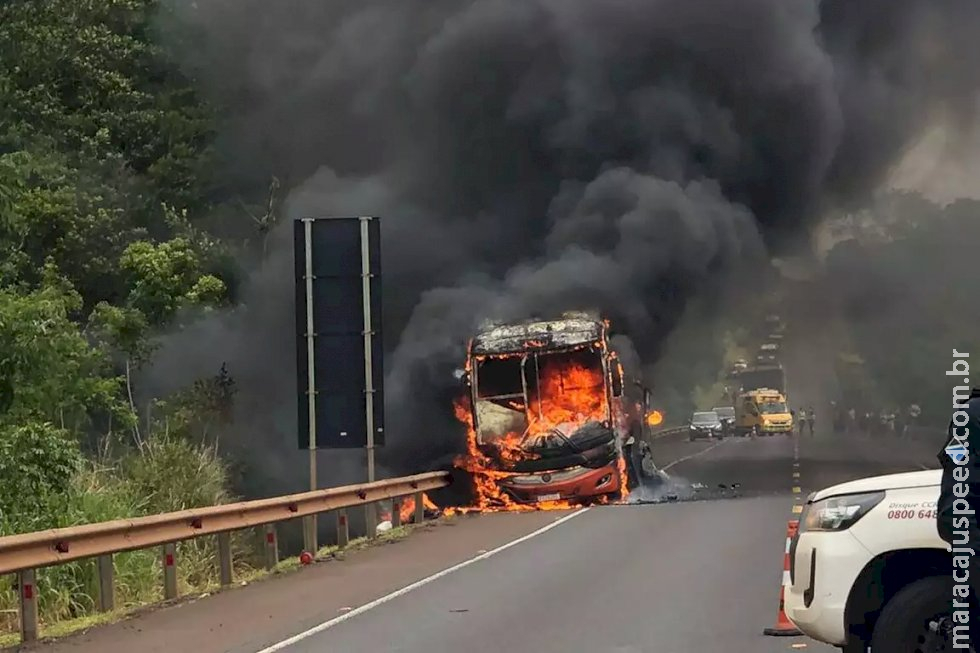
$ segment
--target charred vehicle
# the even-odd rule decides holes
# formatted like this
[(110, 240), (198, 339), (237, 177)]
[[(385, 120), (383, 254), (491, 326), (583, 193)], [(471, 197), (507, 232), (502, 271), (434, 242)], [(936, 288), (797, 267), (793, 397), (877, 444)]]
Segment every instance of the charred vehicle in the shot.
[(470, 341), (465, 374), (468, 414), (463, 416), (470, 426), (469, 470), (483, 477), (476, 487), (490, 503), (518, 504), (577, 503), (618, 500), (644, 476), (652, 476), (655, 470), (642, 437), (649, 409), (650, 391), (637, 382), (626, 380), (622, 365), (609, 345), (608, 324), (593, 315), (575, 313), (558, 320), (489, 326)]

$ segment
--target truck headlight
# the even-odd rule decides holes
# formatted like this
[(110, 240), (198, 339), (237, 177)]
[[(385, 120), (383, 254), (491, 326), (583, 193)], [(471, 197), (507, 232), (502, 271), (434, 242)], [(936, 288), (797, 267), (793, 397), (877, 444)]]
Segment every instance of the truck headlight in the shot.
[(847, 495), (832, 497), (815, 502), (806, 507), (801, 526), (801, 531), (840, 531), (847, 530), (883, 500), (885, 495), (884, 491)]

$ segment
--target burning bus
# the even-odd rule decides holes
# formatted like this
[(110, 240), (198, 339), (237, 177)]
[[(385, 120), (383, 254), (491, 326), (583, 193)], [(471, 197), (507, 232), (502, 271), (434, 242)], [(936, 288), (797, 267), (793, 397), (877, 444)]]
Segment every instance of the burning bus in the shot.
[(489, 326), (470, 341), (465, 370), (461, 372), (467, 390), (465, 400), (457, 404), (457, 416), (468, 425), (468, 452), (456, 465), (473, 474), (479, 508), (520, 507), (553, 507), (615, 501), (624, 497), (650, 463), (644, 465), (641, 438), (649, 409), (650, 393), (640, 382), (627, 382), (621, 363), (609, 345), (608, 324), (593, 314), (573, 313), (556, 320)]

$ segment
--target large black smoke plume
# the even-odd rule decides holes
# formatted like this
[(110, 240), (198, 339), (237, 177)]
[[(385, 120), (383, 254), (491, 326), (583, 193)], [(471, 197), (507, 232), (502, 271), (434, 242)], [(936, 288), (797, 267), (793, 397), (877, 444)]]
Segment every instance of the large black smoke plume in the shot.
[[(596, 306), (610, 315), (649, 365), (690, 295), (733, 268), (789, 244), (827, 209), (860, 202), (878, 185), (911, 141), (936, 119), (973, 126), (980, 3), (950, 0), (380, 0), (329, 2), (234, 0), (170, 1), (174, 10), (162, 23), (165, 33), (181, 36), (186, 67), (231, 114), (221, 137), (230, 188), (262, 188), (274, 174), (292, 188), (287, 215), (373, 214), (383, 216), (388, 412), (388, 465), (399, 473), (433, 464), (459, 447), (459, 432), (447, 409), (466, 338), (483, 317), (514, 318)], [(243, 292), (244, 310), (228, 319), (212, 321), (169, 341), (151, 378), (161, 388), (227, 361), (241, 388), (242, 434), (266, 461), (282, 459), (282, 476), (289, 477), (295, 405), (289, 224), (283, 224), (265, 266)]]

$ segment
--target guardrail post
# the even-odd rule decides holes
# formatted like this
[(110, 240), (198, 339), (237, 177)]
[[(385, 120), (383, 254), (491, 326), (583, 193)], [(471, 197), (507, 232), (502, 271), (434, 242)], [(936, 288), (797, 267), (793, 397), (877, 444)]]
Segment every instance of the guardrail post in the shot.
[(415, 524), (421, 524), (424, 520), (424, 509), (423, 492), (417, 492), (414, 494), (415, 508)]
[(219, 570), (220, 582), (222, 586), (231, 586), (233, 573), (232, 560), (231, 537), (229, 532), (222, 532), (217, 534), (217, 542), (219, 558)]
[(338, 547), (343, 548), (349, 544), (349, 531), (347, 509), (339, 509), (337, 512), (337, 541)]
[(99, 596), (99, 610), (103, 612), (108, 612), (114, 610), (114, 567), (112, 554), (107, 554), (98, 557), (97, 561)]
[(397, 497), (392, 499), (391, 516), (391, 524), (393, 529), (401, 526), (401, 517), (400, 513), (402, 502), (401, 498)]
[(169, 600), (177, 598), (176, 552), (176, 547), (174, 543), (168, 543), (163, 546), (163, 556), (164, 594), (164, 599)]
[(304, 549), (308, 551), (315, 556), (319, 548), (318, 543), (317, 520), (315, 515), (309, 515), (303, 519)]
[(18, 572), (18, 586), (20, 598), (19, 604), (20, 628), (21, 640), (26, 643), (36, 641), (38, 634), (38, 616), (36, 574), (34, 568)]
[(366, 534), (368, 538), (373, 538), (377, 536), (377, 527), (378, 523), (377, 514), (377, 504), (373, 502), (364, 505), (365, 513)]
[(265, 568), (271, 571), (276, 567), (279, 561), (278, 552), (277, 530), (275, 524), (267, 524), (264, 529), (265, 549)]

